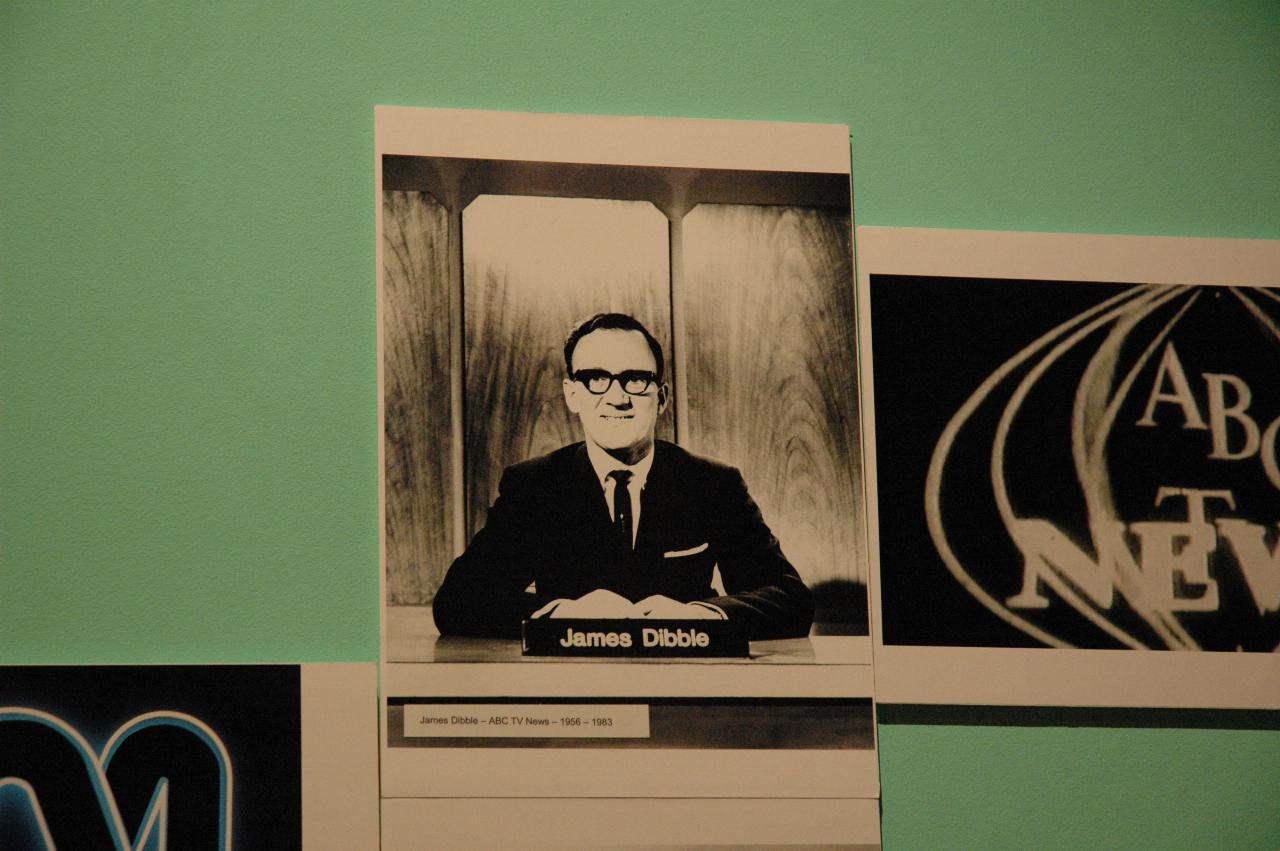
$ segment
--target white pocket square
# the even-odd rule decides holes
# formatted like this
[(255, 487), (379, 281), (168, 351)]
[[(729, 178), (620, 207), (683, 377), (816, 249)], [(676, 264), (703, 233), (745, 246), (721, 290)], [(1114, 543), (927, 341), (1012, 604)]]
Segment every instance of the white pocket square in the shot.
[(696, 546), (688, 549), (664, 552), (663, 558), (677, 558), (696, 554), (705, 551), (709, 545), (708, 541)]

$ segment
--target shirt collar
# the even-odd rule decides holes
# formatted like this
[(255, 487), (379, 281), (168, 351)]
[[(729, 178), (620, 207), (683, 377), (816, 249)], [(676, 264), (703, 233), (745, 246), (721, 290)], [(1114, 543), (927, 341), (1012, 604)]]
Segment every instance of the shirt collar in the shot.
[(611, 456), (588, 439), (586, 443), (587, 453), (594, 472), (602, 488), (606, 486), (609, 473), (618, 470), (629, 470), (632, 474), (632, 481), (638, 489), (643, 489), (652, 466), (657, 444), (638, 462), (634, 465), (626, 465)]

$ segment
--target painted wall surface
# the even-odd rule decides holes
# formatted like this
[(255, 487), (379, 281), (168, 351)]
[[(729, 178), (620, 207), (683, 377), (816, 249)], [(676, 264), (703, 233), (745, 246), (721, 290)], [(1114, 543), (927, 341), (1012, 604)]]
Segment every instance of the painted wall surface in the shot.
[[(858, 224), (1280, 239), (1280, 7), (1273, 2), (705, 3), (192, 3), (57, 4), (10, 0), (0, 5), (0, 663), (370, 660), (377, 657), (377, 470), (372, 111), (374, 103), (541, 111), (843, 122), (851, 126)], [(1280, 733), (1273, 729), (1149, 729), (889, 724), (882, 726), (885, 838), (890, 847), (1274, 847), (1280, 844)]]

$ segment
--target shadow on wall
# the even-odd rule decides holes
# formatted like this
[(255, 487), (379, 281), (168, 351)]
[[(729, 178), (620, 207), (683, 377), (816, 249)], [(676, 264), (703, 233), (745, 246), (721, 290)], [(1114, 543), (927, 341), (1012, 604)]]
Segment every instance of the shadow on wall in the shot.
[(865, 585), (842, 579), (834, 579), (817, 582), (811, 587), (815, 609), (813, 635), (868, 635), (869, 631), (867, 589)]

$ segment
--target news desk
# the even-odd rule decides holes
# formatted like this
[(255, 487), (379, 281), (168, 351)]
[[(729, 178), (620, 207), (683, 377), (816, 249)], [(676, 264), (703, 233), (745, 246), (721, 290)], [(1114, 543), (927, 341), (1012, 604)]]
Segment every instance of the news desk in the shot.
[(559, 701), (643, 705), (652, 723), (649, 735), (641, 739), (523, 739), (519, 748), (624, 748), (852, 749), (865, 752), (874, 766), (870, 637), (814, 634), (803, 638), (750, 642), (748, 658), (524, 656), (520, 640), (439, 636), (428, 606), (389, 607), (385, 610), (386, 658), (382, 683), (387, 702), (388, 746), (392, 750), (455, 747), (514, 747), (512, 739), (403, 736), (404, 706), (504, 701), (534, 704)]
[[(393, 663), (413, 662), (460, 663), (599, 663), (601, 659), (589, 657), (563, 657), (523, 656), (521, 640), (515, 639), (445, 637), (436, 633), (429, 606), (387, 607), (385, 628), (387, 645), (386, 661)], [(750, 642), (749, 658), (718, 657), (712, 658), (609, 658), (609, 664), (728, 664), (751, 665), (764, 664), (861, 665), (870, 664), (870, 640), (868, 636), (825, 635), (815, 634), (802, 638)]]

